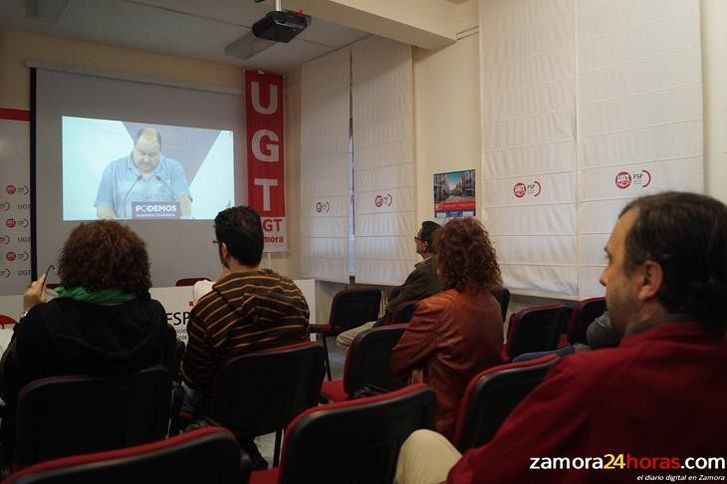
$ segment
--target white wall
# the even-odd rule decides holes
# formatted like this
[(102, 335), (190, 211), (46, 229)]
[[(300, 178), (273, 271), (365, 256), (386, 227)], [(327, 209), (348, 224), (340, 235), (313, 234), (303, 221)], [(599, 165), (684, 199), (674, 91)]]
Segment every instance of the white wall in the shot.
[(727, 29), (725, 25), (727, 18), (727, 0), (703, 0), (700, 2), (702, 35), (703, 97), (704, 103), (704, 139), (705, 185), (706, 193), (727, 203), (727, 133)]

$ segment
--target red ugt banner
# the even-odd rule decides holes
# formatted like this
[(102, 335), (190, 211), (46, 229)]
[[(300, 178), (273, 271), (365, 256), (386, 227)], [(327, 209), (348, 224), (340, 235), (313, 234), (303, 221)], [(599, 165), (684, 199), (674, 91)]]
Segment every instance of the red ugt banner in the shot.
[(263, 74), (252, 71), (245, 71), (245, 92), (247, 136), (248, 182), (249, 205), (261, 214), (265, 238), (265, 252), (287, 251), (287, 233), (285, 213), (283, 122), (283, 81), (282, 76)]

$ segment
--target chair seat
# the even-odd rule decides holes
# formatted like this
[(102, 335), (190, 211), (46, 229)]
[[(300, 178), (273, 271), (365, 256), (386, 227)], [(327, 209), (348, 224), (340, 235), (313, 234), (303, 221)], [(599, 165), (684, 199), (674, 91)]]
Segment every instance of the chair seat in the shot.
[(344, 388), (344, 383), (343, 379), (338, 379), (333, 381), (324, 381), (322, 387), (321, 391), (321, 395), (325, 398), (330, 402), (339, 402), (347, 400), (349, 397)]
[(315, 323), (309, 325), (310, 331), (316, 333), (330, 333), (333, 329), (332, 325), (323, 323)]
[(251, 474), (248, 484), (277, 484), (278, 482), (279, 466), (274, 468), (261, 471), (256, 471)]

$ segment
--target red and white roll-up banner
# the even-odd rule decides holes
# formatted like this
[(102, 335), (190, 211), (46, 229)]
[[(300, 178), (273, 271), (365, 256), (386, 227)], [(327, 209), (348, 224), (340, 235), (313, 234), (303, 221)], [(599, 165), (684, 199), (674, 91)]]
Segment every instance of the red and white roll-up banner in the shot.
[(287, 250), (287, 230), (285, 213), (283, 121), (283, 76), (263, 74), (252, 71), (245, 71), (245, 82), (249, 205), (261, 215), (264, 231), (266, 252), (278, 252)]
[(30, 130), (30, 112), (26, 110), (0, 108), (0, 295), (22, 294), (31, 280), (30, 196), (29, 144)]

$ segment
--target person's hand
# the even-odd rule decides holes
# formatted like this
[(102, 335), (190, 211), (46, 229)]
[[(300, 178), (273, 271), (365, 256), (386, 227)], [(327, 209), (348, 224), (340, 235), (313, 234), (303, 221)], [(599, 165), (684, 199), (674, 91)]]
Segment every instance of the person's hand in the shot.
[(39, 279), (31, 283), (26, 290), (23, 297), (23, 311), (26, 312), (38, 304), (45, 302), (47, 298), (45, 290), (45, 275), (41, 275)]

